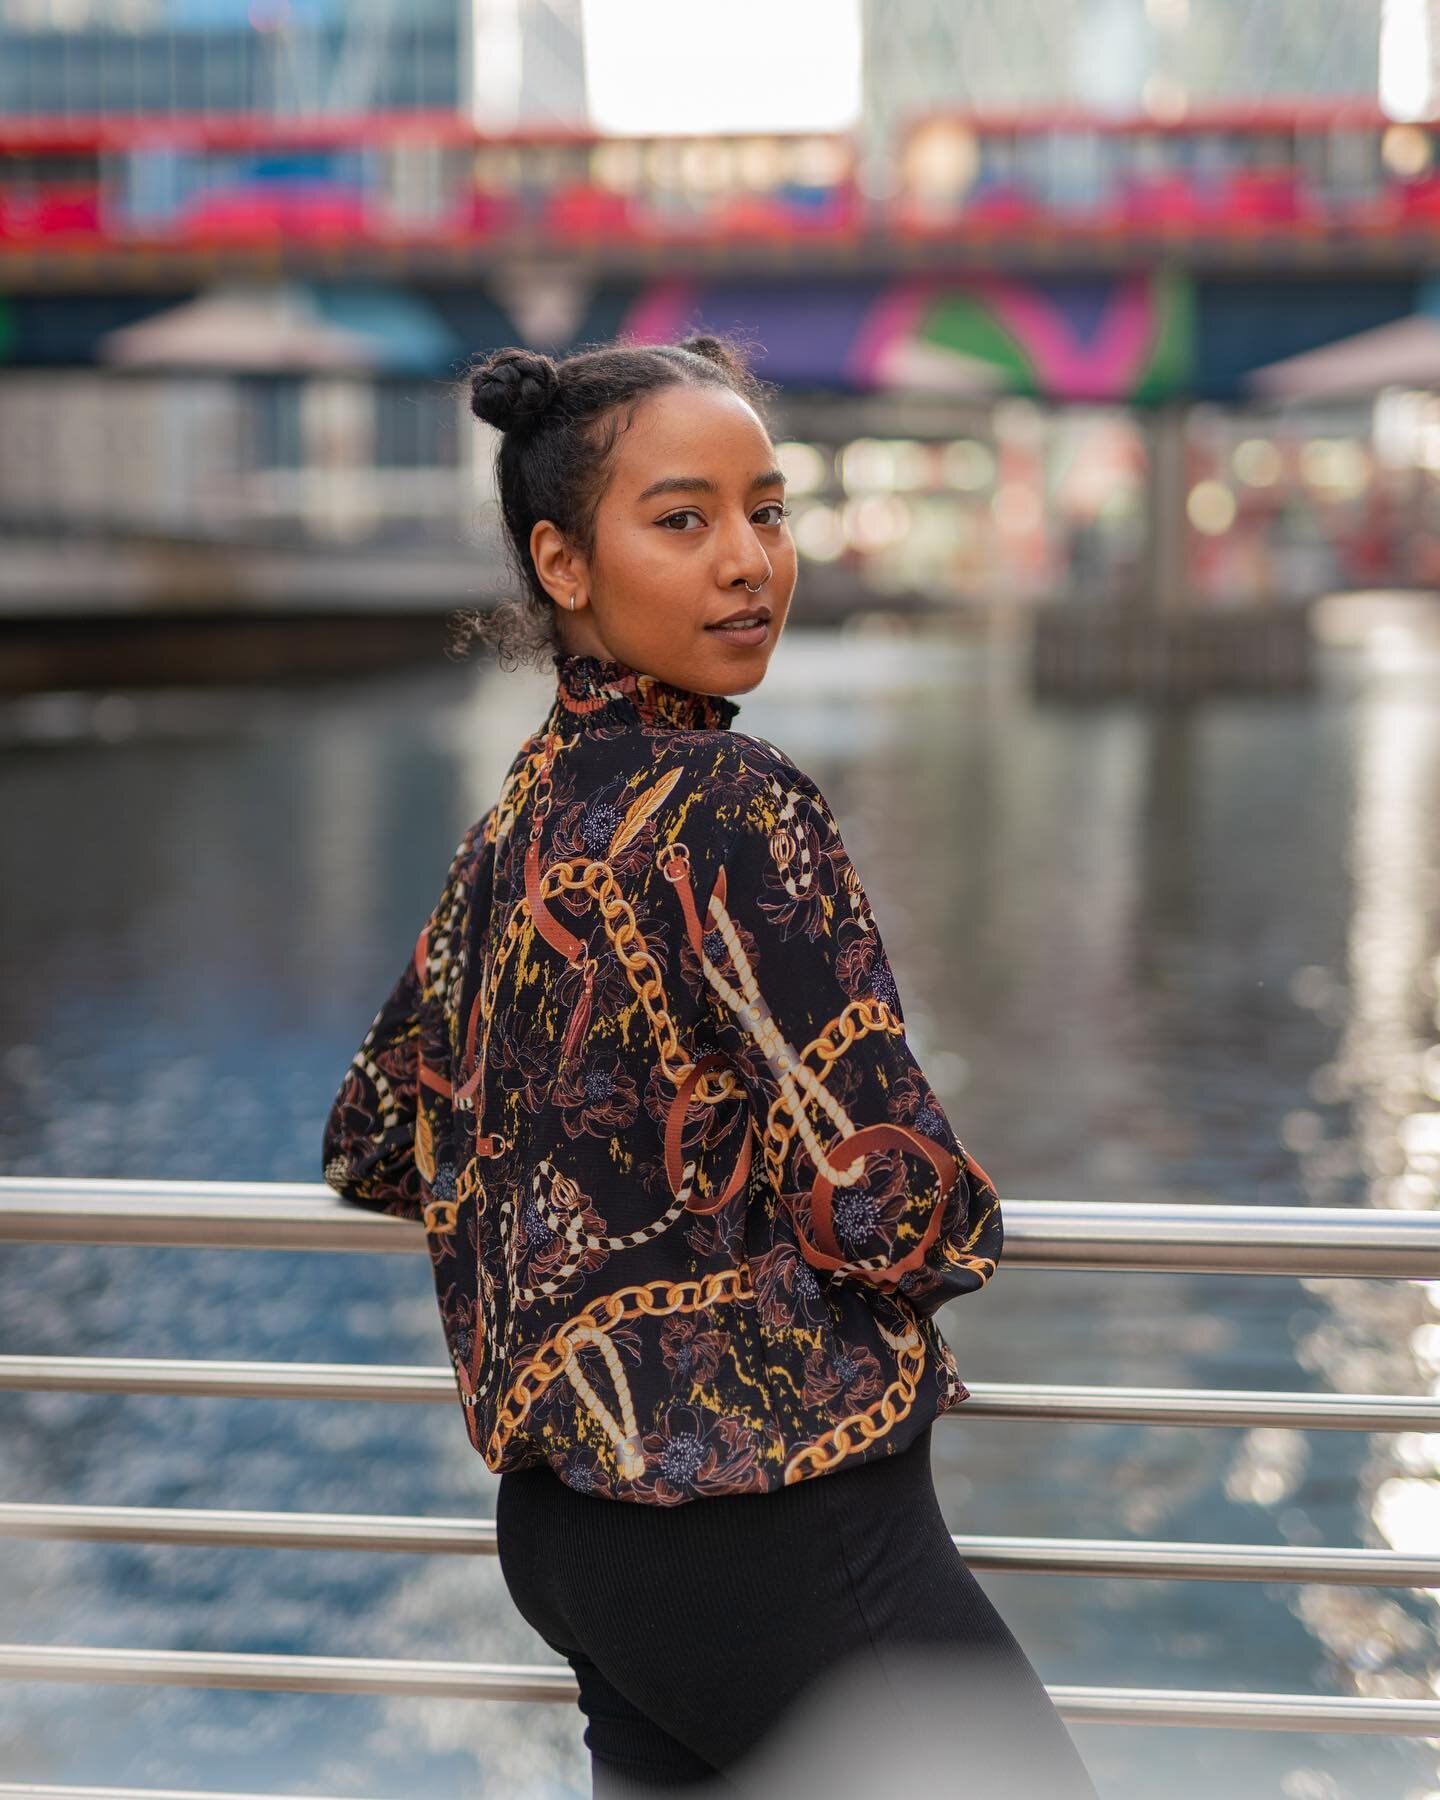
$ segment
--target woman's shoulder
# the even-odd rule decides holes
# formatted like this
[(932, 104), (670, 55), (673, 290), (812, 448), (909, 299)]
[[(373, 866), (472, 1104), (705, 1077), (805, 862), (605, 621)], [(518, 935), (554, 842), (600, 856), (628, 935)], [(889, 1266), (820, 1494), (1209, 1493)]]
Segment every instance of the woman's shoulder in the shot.
[(745, 742), (741, 759), (753, 782), (759, 783), (772, 795), (782, 790), (800, 795), (811, 802), (823, 806), (828, 805), (817, 779), (797, 762), (791, 754), (769, 740), (752, 734), (741, 734)]
[(809, 779), (786, 752), (768, 739), (733, 728), (701, 729), (632, 729), (587, 733), (577, 741), (576, 750), (587, 762), (587, 779), (626, 778), (674, 770), (688, 783), (707, 788), (733, 782), (745, 787), (773, 776), (809, 784)]
[(694, 773), (697, 779), (729, 780), (747, 785), (772, 775), (802, 781), (809, 780), (784, 750), (766, 738), (732, 727), (713, 730), (689, 730), (659, 733), (638, 746), (632, 737), (630, 749), (641, 761), (678, 766)]
[(827, 832), (833, 828), (833, 813), (818, 783), (787, 751), (765, 737), (733, 729), (705, 735), (709, 743), (695, 741), (701, 734), (687, 733), (682, 753), (691, 778), (687, 818), (692, 827), (702, 822), (723, 841), (732, 844), (758, 836), (768, 842), (776, 831), (795, 824), (812, 824)]
[(688, 834), (710, 837), (725, 845), (757, 834), (768, 839), (778, 827), (800, 815), (818, 823), (817, 814), (828, 822), (831, 811), (817, 783), (781, 746), (758, 734), (731, 728), (618, 733), (613, 737), (593, 733), (583, 743), (595, 760), (580, 784), (608, 791), (613, 801), (617, 786), (626, 805), (638, 796), (657, 815), (675, 811)]
[(766, 782), (772, 777), (814, 789), (815, 783), (784, 749), (758, 734), (731, 728), (721, 731), (683, 734), (686, 751), (693, 751), (697, 759), (747, 787)]

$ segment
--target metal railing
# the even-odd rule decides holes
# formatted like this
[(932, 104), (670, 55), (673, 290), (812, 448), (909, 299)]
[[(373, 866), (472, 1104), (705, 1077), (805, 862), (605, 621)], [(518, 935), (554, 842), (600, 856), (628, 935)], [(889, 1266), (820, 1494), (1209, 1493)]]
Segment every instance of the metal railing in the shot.
[[(1440, 1280), (1440, 1214), (1336, 1209), (1006, 1200), (1005, 1267)], [(348, 1205), (322, 1185), (66, 1180), (0, 1178), (0, 1242), (426, 1253), (421, 1228)], [(0, 1677), (48, 1680), (574, 1702), (577, 1687), (569, 1667), (0, 1644)], [(0, 1536), (492, 1556), (496, 1550), (494, 1521), (419, 1517), (12, 1503), (0, 1505)], [(1367, 1549), (961, 1534), (952, 1539), (972, 1568), (1078, 1575), (1440, 1587), (1440, 1556)], [(1420, 1396), (1318, 1394), (1022, 1383), (967, 1383), (972, 1397), (942, 1421), (984, 1418), (1375, 1431), (1440, 1429), (1440, 1399)], [(450, 1368), (3, 1355), (0, 1389), (455, 1404)], [(1440, 1700), (1179, 1689), (1055, 1685), (1048, 1692), (1065, 1721), (1382, 1733), (1440, 1739)], [(0, 1782), (0, 1795), (137, 1795), (140, 1790), (71, 1789)]]

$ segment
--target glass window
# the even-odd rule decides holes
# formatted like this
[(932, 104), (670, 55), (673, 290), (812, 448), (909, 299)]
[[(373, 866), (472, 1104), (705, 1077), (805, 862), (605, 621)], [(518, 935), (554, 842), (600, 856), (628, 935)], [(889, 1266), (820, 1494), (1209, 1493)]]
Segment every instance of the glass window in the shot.
[(389, 381), (377, 383), (375, 458), (377, 467), (404, 468), (453, 467), (458, 462), (457, 411), (450, 392), (438, 383)]
[(303, 466), (304, 457), (301, 424), (301, 387), (298, 380), (288, 377), (258, 379), (252, 386), (253, 453), (255, 466), (259, 468), (297, 469)]
[(67, 37), (64, 50), (66, 107), (71, 114), (93, 114), (102, 110), (102, 46), (97, 34), (90, 32), (77, 32)]

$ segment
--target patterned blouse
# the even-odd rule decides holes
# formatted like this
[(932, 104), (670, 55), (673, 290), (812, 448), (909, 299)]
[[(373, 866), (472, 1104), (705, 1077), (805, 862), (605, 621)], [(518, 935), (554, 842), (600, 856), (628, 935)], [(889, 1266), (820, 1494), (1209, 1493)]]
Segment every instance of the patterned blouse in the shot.
[(324, 1180), (348, 1202), (423, 1224), (469, 1441), (493, 1472), (547, 1464), (573, 1489), (614, 1500), (661, 1505), (774, 1488), (904, 1449), (930, 1420), (969, 1398), (933, 1313), (950, 1298), (979, 1290), (995, 1272), (1004, 1236), (995, 1186), (959, 1141), (907, 1042), (899, 997), (870, 905), (821, 790), (773, 743), (731, 728), (738, 702), (681, 688), (615, 660), (560, 653), (551, 711), (515, 755), (494, 805), (461, 839), (438, 903), (346, 1073), (324, 1129)]

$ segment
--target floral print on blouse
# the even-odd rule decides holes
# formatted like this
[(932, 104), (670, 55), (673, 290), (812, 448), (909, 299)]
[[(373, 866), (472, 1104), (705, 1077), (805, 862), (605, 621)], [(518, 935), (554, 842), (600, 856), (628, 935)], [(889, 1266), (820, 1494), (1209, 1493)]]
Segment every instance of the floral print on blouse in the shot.
[(676, 686), (613, 659), (560, 652), (551, 711), (517, 752), (491, 809), (464, 834), (433, 912), (349, 1067), (324, 1128), (323, 1178), (347, 1202), (423, 1224), (469, 1441), (493, 1472), (547, 1464), (573, 1489), (612, 1500), (661, 1505), (774, 1488), (904, 1449), (932, 1419), (969, 1397), (933, 1313), (989, 1282), (1003, 1249), (997, 1189), (961, 1143), (907, 1043), (899, 995), (865, 891), (820, 788), (769, 741), (732, 729), (738, 702)]

